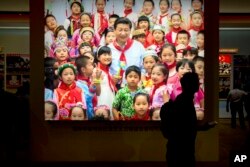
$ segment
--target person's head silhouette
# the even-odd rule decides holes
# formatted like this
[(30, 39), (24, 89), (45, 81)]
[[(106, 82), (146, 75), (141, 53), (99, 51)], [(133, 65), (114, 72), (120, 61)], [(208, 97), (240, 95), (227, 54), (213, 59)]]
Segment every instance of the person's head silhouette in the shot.
[(183, 76), (180, 81), (181, 83), (183, 92), (193, 94), (199, 90), (199, 79), (197, 73), (189, 72), (187, 74), (186, 72)]

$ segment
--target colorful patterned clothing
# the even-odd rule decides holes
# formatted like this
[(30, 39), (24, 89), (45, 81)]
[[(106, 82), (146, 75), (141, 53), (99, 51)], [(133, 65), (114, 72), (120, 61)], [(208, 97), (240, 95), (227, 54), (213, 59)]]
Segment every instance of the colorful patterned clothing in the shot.
[(133, 104), (133, 100), (134, 96), (137, 92), (142, 91), (140, 88), (136, 88), (138, 89), (134, 92), (131, 92), (127, 86), (125, 86), (125, 87), (119, 90), (116, 95), (112, 105), (113, 107), (114, 108), (121, 112), (123, 116), (128, 117), (132, 117), (134, 114)]

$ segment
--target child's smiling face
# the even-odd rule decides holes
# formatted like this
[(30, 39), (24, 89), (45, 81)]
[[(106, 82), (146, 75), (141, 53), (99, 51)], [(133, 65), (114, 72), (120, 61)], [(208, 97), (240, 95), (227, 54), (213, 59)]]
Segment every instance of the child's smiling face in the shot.
[(145, 116), (145, 115), (147, 112), (149, 108), (149, 104), (147, 100), (147, 97), (145, 96), (139, 95), (138, 97), (137, 95), (134, 105), (134, 109), (137, 115), (141, 117)]

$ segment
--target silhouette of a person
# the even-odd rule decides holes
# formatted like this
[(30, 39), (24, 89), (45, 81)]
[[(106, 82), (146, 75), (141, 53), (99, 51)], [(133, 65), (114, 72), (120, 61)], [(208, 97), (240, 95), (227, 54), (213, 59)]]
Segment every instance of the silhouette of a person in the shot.
[(237, 88), (238, 86), (236, 85), (234, 89), (230, 90), (230, 91), (227, 97), (226, 110), (228, 113), (229, 111), (229, 105), (230, 103), (231, 117), (231, 126), (232, 128), (236, 128), (236, 116), (237, 112), (238, 112), (240, 124), (241, 128), (244, 129), (246, 128), (245, 123), (243, 109), (243, 104), (245, 97), (247, 94), (246, 92)]
[(1, 133), (0, 142), (0, 147), (4, 149), (0, 149), (0, 155), (1, 153), (0, 160), (3, 161), (10, 162), (10, 160), (15, 160), (16, 158), (16, 145), (17, 131), (17, 127), (16, 123), (18, 119), (17, 115), (18, 111), (18, 101), (17, 97), (13, 94), (8, 92), (3, 89), (3, 80), (0, 80), (0, 92), (1, 112), (1, 116), (2, 118), (0, 122), (0, 129)]
[(161, 130), (164, 137), (168, 139), (167, 146), (166, 160), (167, 160), (168, 167), (175, 167), (182, 166), (183, 162), (188, 167), (195, 167), (195, 142), (197, 131), (197, 119), (193, 101), (195, 92), (197, 92), (199, 88), (199, 79), (197, 73), (186, 73), (180, 81), (182, 86), (183, 92), (176, 97), (175, 101), (170, 100), (162, 106), (160, 113), (161, 121)]

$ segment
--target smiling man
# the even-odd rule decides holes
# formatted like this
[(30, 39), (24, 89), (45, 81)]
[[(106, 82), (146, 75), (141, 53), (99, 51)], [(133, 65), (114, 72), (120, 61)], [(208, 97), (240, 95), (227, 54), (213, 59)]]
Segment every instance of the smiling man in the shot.
[(143, 46), (140, 42), (130, 39), (132, 24), (130, 20), (124, 17), (123, 17), (116, 19), (114, 26), (116, 38), (116, 40), (108, 46), (111, 48), (112, 54), (112, 63), (110, 69), (111, 74), (113, 75), (115, 79), (120, 78), (122, 78), (122, 82), (120, 83), (124, 83), (125, 81), (124, 77), (124, 73), (128, 66), (135, 65), (142, 69), (142, 55), (144, 54), (145, 50)]

